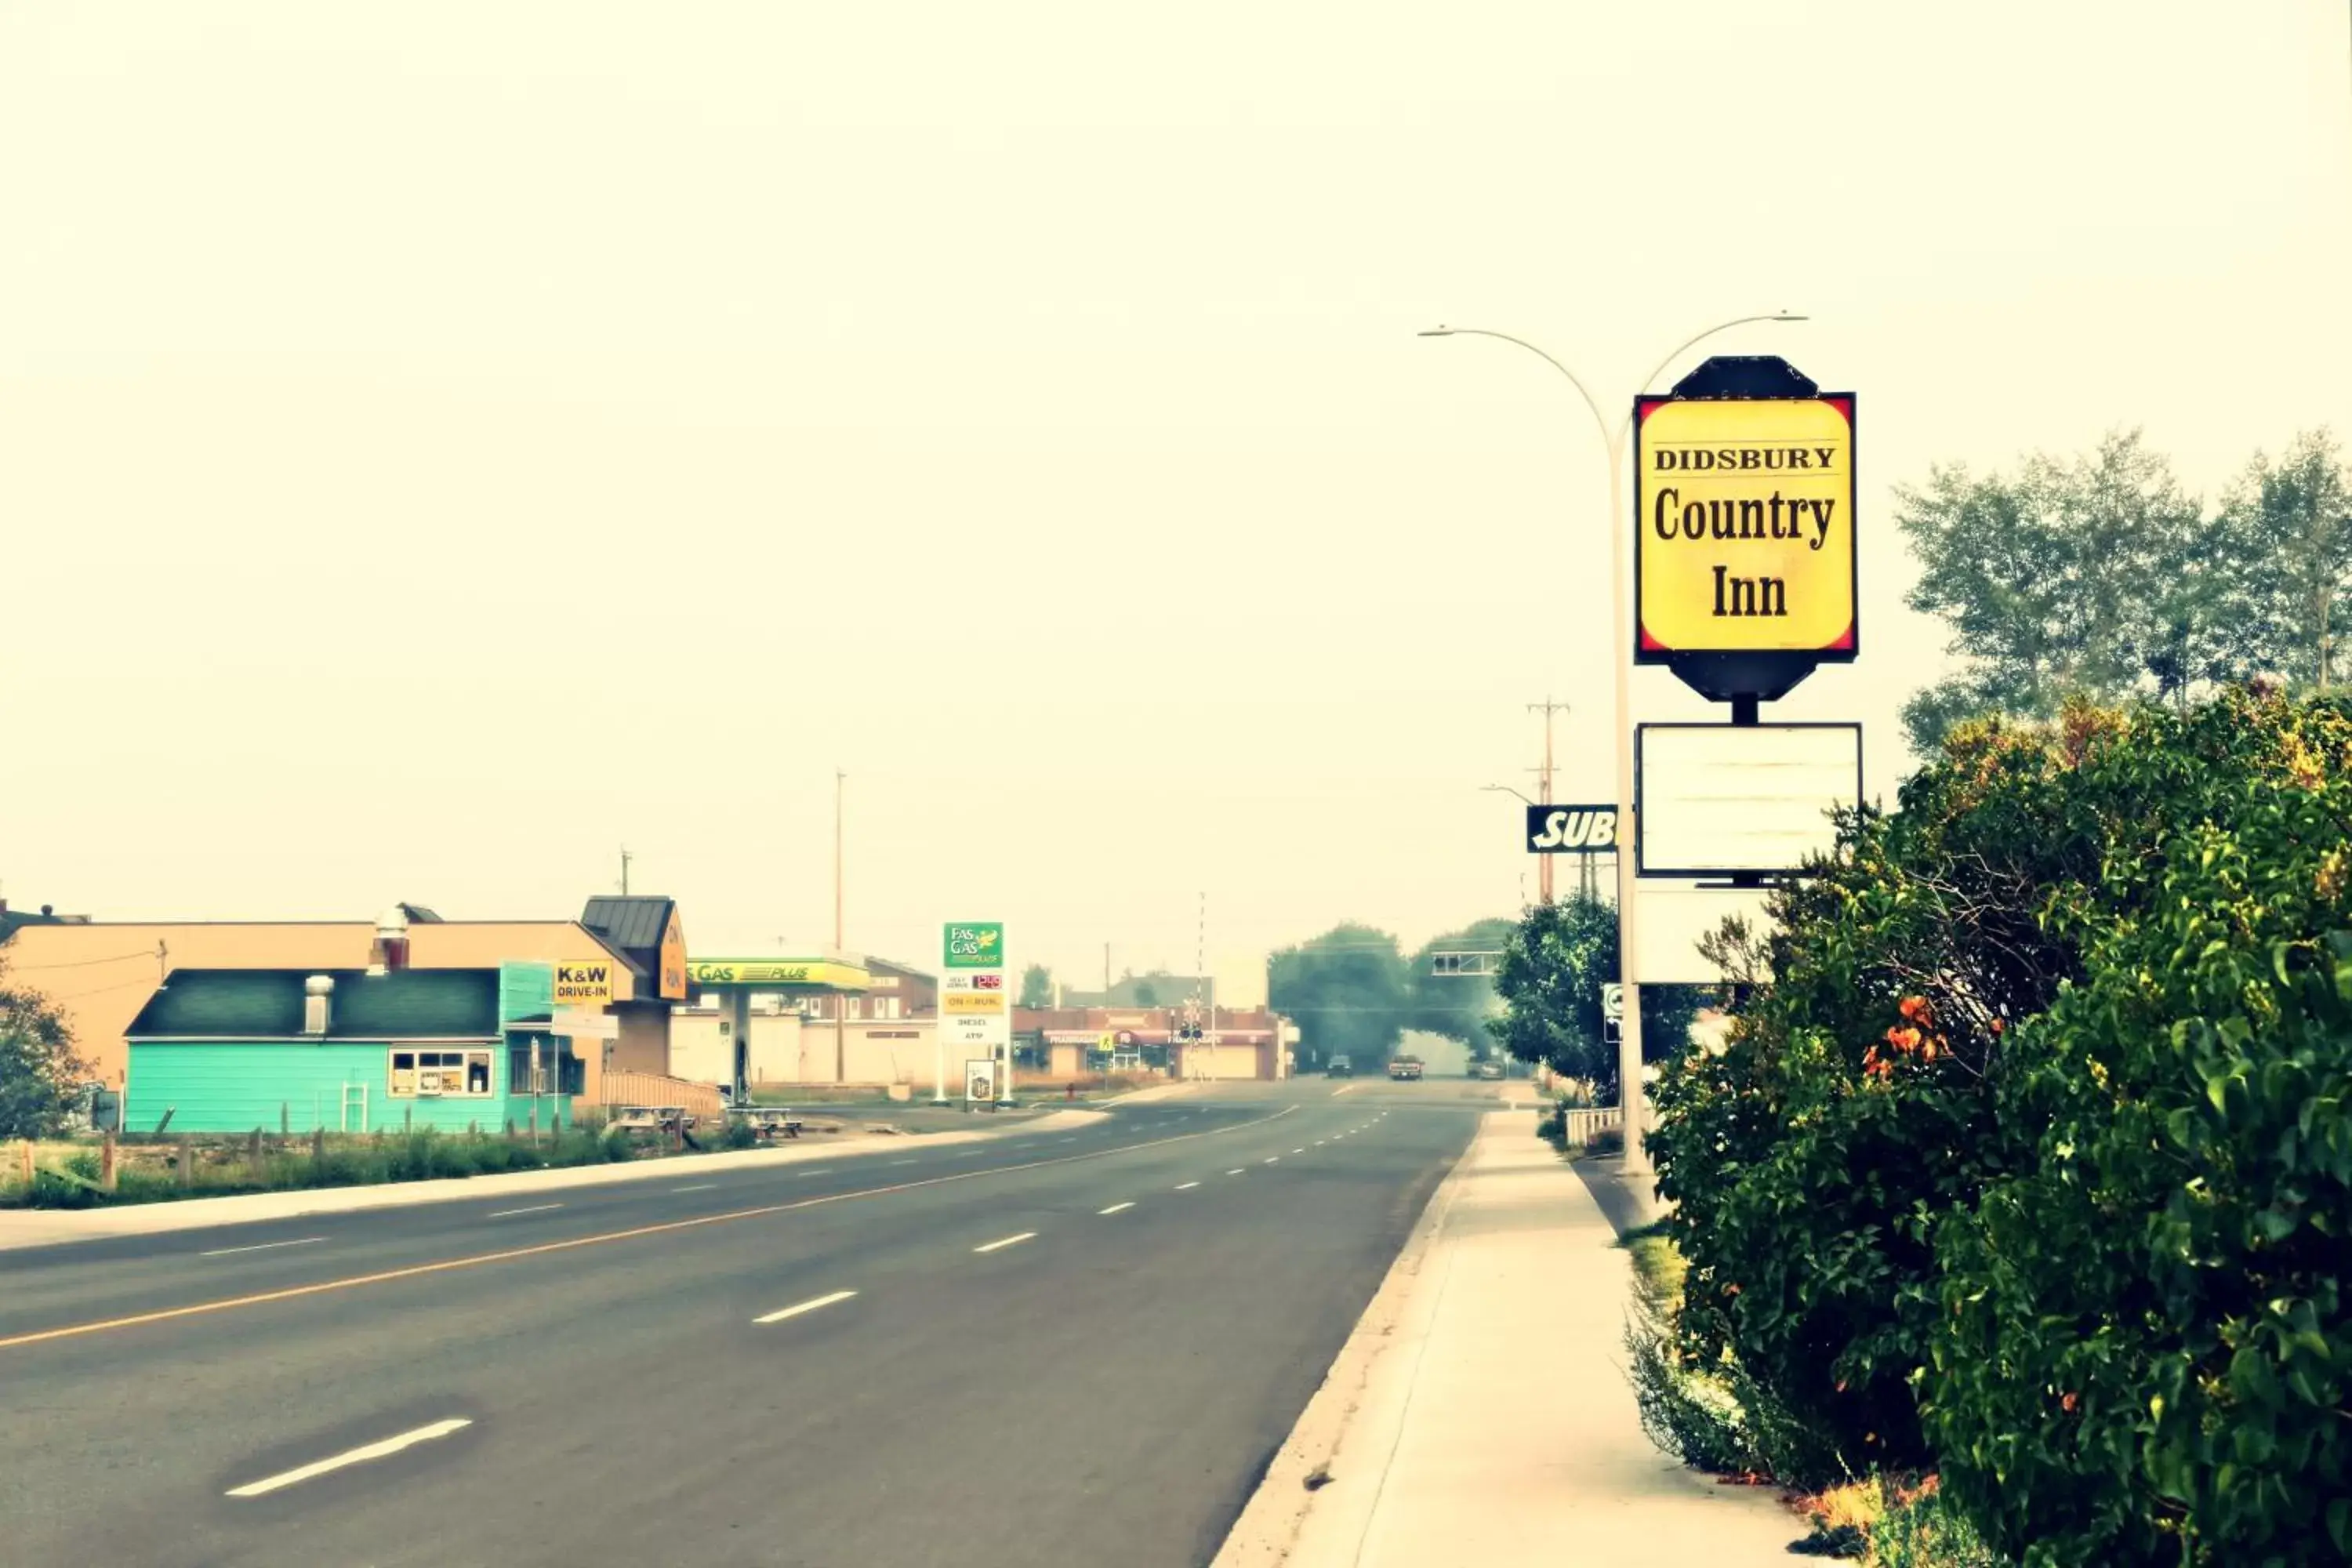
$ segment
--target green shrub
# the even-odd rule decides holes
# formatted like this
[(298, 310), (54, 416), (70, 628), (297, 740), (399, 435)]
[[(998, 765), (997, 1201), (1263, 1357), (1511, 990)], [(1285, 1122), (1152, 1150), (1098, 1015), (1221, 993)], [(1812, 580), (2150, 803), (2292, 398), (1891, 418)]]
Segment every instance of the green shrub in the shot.
[(723, 1146), (730, 1150), (740, 1151), (757, 1147), (760, 1142), (758, 1131), (747, 1119), (730, 1116), (727, 1121), (723, 1136)]
[[(2044, 1008), (2071, 962), (2033, 921), (2037, 892), (2095, 860), (2072, 843), (2056, 785), (2067, 761), (2048, 737), (1981, 729), (1905, 784), (1899, 814), (1862, 813), (1841, 823), (1839, 850), (1812, 878), (1773, 894), (1772, 984), (1753, 990), (1723, 1043), (1691, 1051), (1660, 1077), (1654, 1151), (1661, 1193), (1675, 1204), (1672, 1234), (1692, 1269), (1678, 1330), (1695, 1363), (1735, 1361), (1790, 1418), (1815, 1432), (1828, 1468), (1779, 1479), (1813, 1486), (1879, 1466), (1923, 1468), (1929, 1460), (1910, 1384), (1936, 1316), (1932, 1230), (2002, 1159), (1986, 1083), (2000, 1068), (2000, 1021)], [(1936, 1060), (1883, 1074), (1881, 1053), (1915, 997), (1940, 1024)]]
[(1995, 1183), (1944, 1231), (1943, 1328), (1923, 1387), (1948, 1485), (1997, 1543), (2033, 1564), (2260, 1563), (2352, 1560), (2352, 724), (2330, 708), (2286, 709), (2273, 726), (2295, 777), (2259, 764), (2237, 772), (2238, 796), (2146, 854), (2113, 856), (2095, 897), (2055, 911), (2053, 922), (2080, 929), (2089, 973), (2026, 1031), (2027, 1066), (2002, 1086), (2002, 1115), (2037, 1136), (2032, 1162)]
[(2352, 1134), (2344, 1117), (2352, 967), (2322, 936), (2351, 926), (2352, 725), (2341, 698), (2295, 704), (2236, 691), (2190, 711), (2071, 710), (2054, 727), (1967, 727), (1902, 792), (1900, 813), (1853, 816), (1819, 875), (1776, 893), (1770, 983), (1750, 995), (1728, 1039), (1664, 1075), (1656, 1154), (1675, 1240), (1690, 1265), (1675, 1344), (1683, 1363), (1760, 1390), (1757, 1407), (1811, 1435), (1832, 1468), (1944, 1468), (1950, 1510), (2031, 1564), (2285, 1563), (2352, 1556), (2352, 1429), (2341, 1416), (2352, 1350), (2340, 1279), (2352, 1250)]

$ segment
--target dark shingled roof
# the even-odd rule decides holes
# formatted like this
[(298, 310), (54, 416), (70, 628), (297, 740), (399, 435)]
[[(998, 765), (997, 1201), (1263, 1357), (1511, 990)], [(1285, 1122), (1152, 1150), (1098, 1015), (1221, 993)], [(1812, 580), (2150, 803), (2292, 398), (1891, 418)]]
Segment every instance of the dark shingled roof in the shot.
[(671, 898), (654, 896), (595, 896), (589, 900), (579, 922), (620, 953), (642, 977), (659, 973), (659, 948), (676, 902)]
[[(499, 976), (497, 970), (405, 970), (374, 977), (357, 970), (327, 971), (334, 982), (326, 1039), (491, 1038), (499, 1034)], [(316, 970), (184, 970), (174, 971), (124, 1033), (128, 1038), (281, 1039), (303, 1037), (305, 983)]]

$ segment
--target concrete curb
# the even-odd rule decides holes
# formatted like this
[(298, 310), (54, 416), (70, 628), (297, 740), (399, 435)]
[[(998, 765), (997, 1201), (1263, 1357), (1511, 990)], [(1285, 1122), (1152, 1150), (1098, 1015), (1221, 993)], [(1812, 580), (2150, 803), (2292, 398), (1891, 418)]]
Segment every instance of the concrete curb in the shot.
[(1070, 1109), (1002, 1128), (902, 1137), (865, 1136), (856, 1142), (821, 1147), (806, 1144), (643, 1160), (623, 1164), (593, 1165), (394, 1184), (235, 1194), (89, 1210), (0, 1210), (0, 1250), (323, 1215), (603, 1186), (641, 1181), (693, 1179), (712, 1173), (905, 1152), (912, 1142), (929, 1148), (1093, 1125), (1102, 1120), (1101, 1112)]
[(1394, 1263), (1230, 1531), (1211, 1568), (1267, 1568), (1289, 1559), (1311, 1510), (1319, 1518), (1346, 1514), (1368, 1522), (1378, 1500), (1378, 1485), (1307, 1486), (1311, 1477), (1376, 1481), (1404, 1420), (1406, 1402), (1371, 1388), (1377, 1372), (1384, 1378), (1399, 1358), (1415, 1359), (1427, 1332), (1444, 1281), (1423, 1279), (1424, 1266), (1447, 1221), (1485, 1135), (1482, 1129), (1433, 1194)]
[(1096, 1103), (1104, 1108), (1133, 1103), (1146, 1103), (1180, 1097), (1192, 1092), (1199, 1085), (1193, 1081), (1181, 1081), (1132, 1091)]

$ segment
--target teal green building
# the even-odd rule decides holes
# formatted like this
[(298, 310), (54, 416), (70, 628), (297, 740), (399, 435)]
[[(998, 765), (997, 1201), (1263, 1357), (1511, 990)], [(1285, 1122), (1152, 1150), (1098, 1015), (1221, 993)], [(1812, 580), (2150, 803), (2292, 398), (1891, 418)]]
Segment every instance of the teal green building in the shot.
[(169, 1112), (172, 1131), (327, 1131), (353, 1132), (432, 1127), (449, 1131), (567, 1125), (584, 1069), (564, 1037), (551, 1033), (554, 969), (548, 963), (508, 963), (494, 969), (369, 971), (179, 970), (153, 994), (129, 1029), (123, 1127), (152, 1131)]

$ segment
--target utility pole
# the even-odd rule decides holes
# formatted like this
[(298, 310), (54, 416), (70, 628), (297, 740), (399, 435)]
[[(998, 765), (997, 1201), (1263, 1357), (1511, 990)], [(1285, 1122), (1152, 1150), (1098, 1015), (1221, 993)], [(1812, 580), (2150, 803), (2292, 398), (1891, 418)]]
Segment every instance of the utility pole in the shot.
[[(1541, 704), (1527, 704), (1528, 711), (1543, 713), (1544, 719), (1544, 761), (1539, 774), (1538, 804), (1548, 806), (1552, 804), (1554, 777), (1553, 720), (1555, 713), (1569, 711), (1569, 704), (1554, 702), (1549, 696)], [(1538, 874), (1540, 900), (1545, 906), (1555, 902), (1553, 856), (1539, 856)]]
[[(833, 945), (835, 959), (845, 961), (844, 907), (844, 853), (843, 812), (845, 773), (836, 766), (835, 886), (835, 917)], [(836, 992), (835, 998), (835, 1043), (836, 1047), (835, 1084), (846, 1081), (845, 1051), (845, 1019), (847, 994), (846, 989)]]
[(620, 850), (621, 874), (619, 887), (620, 891), (623, 897), (628, 896), (630, 866), (633, 857), (630, 851), (624, 846)]

